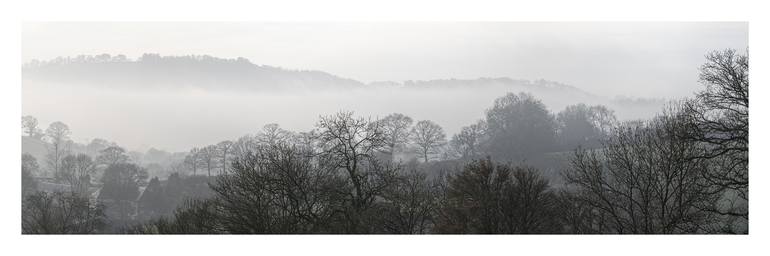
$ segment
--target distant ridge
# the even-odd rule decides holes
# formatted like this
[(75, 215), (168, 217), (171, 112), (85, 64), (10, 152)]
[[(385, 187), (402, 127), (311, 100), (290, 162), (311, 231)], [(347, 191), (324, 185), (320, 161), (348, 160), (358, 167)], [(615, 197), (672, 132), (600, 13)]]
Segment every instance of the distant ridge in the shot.
[(255, 90), (270, 91), (300, 89), (349, 89), (363, 86), (363, 83), (350, 79), (343, 78), (319, 71), (291, 70), (263, 65), (257, 65), (244, 58), (230, 59), (218, 58), (206, 55), (174, 56), (161, 56), (157, 54), (145, 54), (135, 60), (128, 59), (123, 55), (112, 56), (106, 53), (97, 56), (83, 55), (73, 58), (61, 57), (48, 61), (33, 61), (23, 65), (23, 78), (38, 81), (48, 81), (116, 87), (133, 86), (169, 88), (181, 86), (212, 90)]
[(258, 65), (242, 57), (233, 59), (219, 58), (207, 55), (165, 56), (147, 53), (136, 59), (131, 59), (123, 55), (102, 54), (98, 55), (80, 55), (76, 57), (60, 57), (47, 61), (34, 60), (24, 64), (22, 68), (22, 75), (25, 82), (50, 82), (46, 86), (54, 86), (61, 84), (130, 89), (171, 89), (188, 88), (215, 91), (262, 92), (277, 91), (306, 91), (313, 92), (372, 88), (437, 89), (470, 89), (493, 88), (508, 91), (524, 91), (545, 97), (562, 95), (558, 98), (568, 98), (587, 102), (604, 101), (622, 105), (660, 105), (666, 100), (636, 98), (620, 96), (613, 99), (601, 97), (569, 85), (541, 79), (532, 81), (505, 77), (468, 79), (448, 79), (393, 81), (381, 81), (365, 83), (353, 79), (343, 78), (326, 72), (313, 70), (295, 70), (265, 65)]
[(366, 84), (352, 79), (344, 78), (321, 71), (307, 70), (293, 70), (265, 65), (257, 65), (244, 58), (228, 59), (202, 55), (174, 56), (161, 56), (157, 54), (145, 54), (134, 60), (122, 55), (99, 54), (101, 55), (82, 55), (75, 57), (61, 57), (47, 61), (34, 60), (23, 65), (23, 76), (25, 80), (95, 85), (108, 87), (139, 86), (146, 88), (163, 88), (186, 87), (213, 90), (277, 91), (303, 89), (319, 89), (324, 90), (351, 89), (371, 87), (442, 88), (461, 88), (487, 86), (510, 86), (541, 90), (557, 90), (584, 95), (591, 94), (574, 87), (546, 80), (517, 80), (505, 77), (495, 78), (461, 79), (442, 79), (419, 81), (408, 80), (403, 82), (387, 81), (374, 82)]

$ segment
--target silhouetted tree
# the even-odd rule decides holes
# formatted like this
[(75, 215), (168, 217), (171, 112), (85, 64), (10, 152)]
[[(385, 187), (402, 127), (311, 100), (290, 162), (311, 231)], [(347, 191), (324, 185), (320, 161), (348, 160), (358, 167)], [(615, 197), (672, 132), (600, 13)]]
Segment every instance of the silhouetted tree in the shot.
[(603, 220), (594, 224), (601, 233), (688, 233), (706, 232), (715, 221), (711, 213), (704, 210), (716, 201), (718, 195), (708, 187), (703, 175), (709, 168), (709, 162), (695, 158), (703, 150), (695, 143), (679, 137), (688, 130), (686, 116), (675, 108), (672, 109), (650, 121), (627, 123), (618, 128), (601, 149), (590, 151), (579, 149), (572, 158), (570, 168), (565, 174), (566, 179), (575, 193), (574, 198), (591, 207), (596, 219)]
[(689, 140), (702, 144), (704, 149), (697, 157), (712, 160), (712, 164), (717, 167), (704, 174), (709, 184), (715, 188), (725, 191), (722, 206), (714, 207), (712, 210), (726, 216), (734, 216), (748, 220), (748, 187), (749, 99), (749, 61), (748, 54), (744, 55), (738, 53), (734, 50), (710, 52), (706, 57), (706, 63), (700, 67), (700, 81), (706, 89), (698, 93), (696, 99), (686, 105), (690, 124), (684, 137)]
[(393, 113), (379, 120), (385, 141), (384, 150), (392, 160), (395, 151), (406, 144), (409, 140), (410, 130), (413, 120), (408, 116), (398, 113)]
[(216, 183), (212, 184), (212, 190), (215, 191), (220, 220), (224, 229), (231, 233), (325, 233), (336, 227), (333, 219), (341, 209), (344, 199), (338, 189), (347, 188), (345, 180), (337, 171), (336, 166), (315, 161), (312, 156), (295, 147), (282, 144), (277, 144), (272, 146), (266, 145), (242, 158), (234, 160), (231, 167), (232, 171), (219, 177)]
[(561, 232), (562, 227), (558, 221), (559, 200), (550, 188), (547, 181), (538, 174), (536, 170), (528, 167), (513, 167), (502, 164), (496, 164), (489, 159), (475, 160), (466, 166), (462, 172), (449, 176), (438, 214), (435, 232), (442, 233), (480, 233), (484, 234), (503, 233), (556, 233)]
[(417, 122), (412, 130), (413, 141), (420, 149), (420, 154), (424, 160), (424, 162), (428, 162), (430, 154), (436, 154), (446, 142), (446, 135), (441, 127), (433, 122), (428, 120), (424, 120)]
[(557, 195), (551, 188), (548, 181), (539, 174), (539, 170), (529, 167), (515, 167), (511, 174), (513, 177), (512, 182), (504, 191), (504, 201), (502, 205), (502, 210), (504, 218), (504, 224), (506, 232), (527, 234), (532, 233), (558, 233), (562, 232), (563, 227), (560, 221), (561, 208), (560, 201)]
[(371, 233), (370, 226), (365, 225), (366, 219), (371, 216), (372, 207), (377, 197), (391, 183), (395, 169), (390, 165), (380, 163), (373, 155), (382, 149), (385, 143), (385, 139), (379, 123), (368, 121), (362, 118), (354, 118), (352, 112), (340, 112), (335, 115), (322, 117), (318, 123), (320, 145), (323, 151), (320, 157), (342, 170), (347, 174), (349, 189), (344, 187), (338, 191), (346, 196), (346, 208), (344, 212), (346, 221), (344, 222), (346, 233)]
[(414, 170), (399, 173), (394, 183), (385, 190), (382, 196), (384, 200), (381, 215), (383, 215), (383, 232), (391, 234), (422, 234), (430, 232), (433, 225), (433, 213), (436, 209), (437, 203), (435, 196), (437, 188), (427, 178), (425, 174)]
[(605, 225), (607, 217), (603, 212), (596, 211), (590, 203), (580, 199), (580, 195), (572, 190), (567, 189), (563, 189), (558, 193), (559, 205), (558, 211), (561, 213), (558, 216), (558, 222), (563, 223), (564, 233), (575, 234), (599, 234), (606, 231)]

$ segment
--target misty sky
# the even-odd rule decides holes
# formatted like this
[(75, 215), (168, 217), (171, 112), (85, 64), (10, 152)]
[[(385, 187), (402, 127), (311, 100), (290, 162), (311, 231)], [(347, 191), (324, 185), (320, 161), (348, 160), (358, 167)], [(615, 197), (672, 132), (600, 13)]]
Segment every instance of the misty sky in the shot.
[(441, 79), (448, 78), (508, 77), (520, 79), (547, 79), (572, 85), (592, 93), (605, 96), (665, 97), (670, 98), (689, 96), (697, 89), (697, 68), (703, 61), (703, 55), (710, 50), (729, 48), (746, 49), (748, 45), (748, 23), (361, 23), (113, 23), (24, 23), (22, 61), (51, 59), (60, 56), (73, 56), (81, 54), (124, 54), (133, 59), (144, 53), (158, 53), (162, 55), (206, 54), (226, 58), (244, 57), (256, 64), (298, 69), (319, 70), (365, 82)]
[[(103, 23), (24, 23), (22, 61), (50, 59), (61, 56), (93, 55), (105, 53), (136, 58), (145, 52), (165, 55), (210, 55), (222, 58), (246, 57), (255, 64), (307, 70), (318, 70), (364, 82), (442, 79), (475, 79), (481, 77), (508, 77), (516, 79), (546, 79), (571, 85), (607, 99), (616, 95), (675, 99), (690, 96), (702, 87), (697, 83), (699, 67), (708, 51), (728, 48), (747, 49), (748, 23), (322, 23)], [(386, 89), (361, 92), (318, 93), (277, 96), (258, 92), (242, 93), (187, 91), (150, 92), (128, 88), (118, 91), (109, 86), (83, 87), (25, 84), (22, 97), (22, 114), (37, 116), (43, 128), (53, 121), (64, 121), (73, 131), (72, 138), (84, 144), (92, 138), (104, 138), (131, 149), (144, 150), (150, 147), (179, 151), (255, 133), (265, 124), (274, 123), (293, 131), (312, 130), (319, 116), (349, 109), (362, 116), (383, 116), (395, 112), (406, 114), (417, 120), (432, 120), (442, 126), (450, 136), (466, 125), (476, 122), (495, 99), (513, 90), (509, 88), (468, 88), (461, 90), (435, 89), (421, 93)], [(539, 96), (555, 114), (568, 104), (608, 104), (621, 119), (648, 118), (658, 112), (658, 106), (643, 108), (615, 105), (605, 101), (587, 102), (565, 92)]]

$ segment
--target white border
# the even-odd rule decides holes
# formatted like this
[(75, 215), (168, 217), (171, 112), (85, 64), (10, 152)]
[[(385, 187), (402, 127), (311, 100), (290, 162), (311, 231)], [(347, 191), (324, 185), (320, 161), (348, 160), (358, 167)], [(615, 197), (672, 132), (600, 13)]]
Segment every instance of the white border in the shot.
[[(285, 254), (319, 254), (392, 255), (400, 253), (423, 255), (547, 254), (562, 255), (582, 254), (601, 255), (728, 255), (759, 254), (767, 252), (768, 230), (767, 163), (768, 128), (767, 77), (768, 64), (767, 9), (758, 1), (688, 1), (654, 0), (632, 2), (601, 0), (577, 1), (408, 1), (404, 0), (376, 1), (335, 0), (329, 1), (210, 1), (184, 0), (164, 1), (140, 0), (119, 2), (115, 1), (81, 0), (53, 1), (18, 1), (1, 4), (0, 15), (2, 19), (0, 98), (2, 119), (0, 164), (3, 168), (2, 191), (3, 207), (0, 217), (4, 255), (31, 254), (36, 255), (83, 254), (106, 255), (164, 254), (172, 255)], [(18, 120), (21, 112), (20, 91), (21, 21), (111, 21), (463, 21), (750, 21), (750, 40), (752, 99), (750, 169), (752, 184), (750, 236), (444, 236), (109, 236), (20, 236), (19, 179), (20, 145)]]

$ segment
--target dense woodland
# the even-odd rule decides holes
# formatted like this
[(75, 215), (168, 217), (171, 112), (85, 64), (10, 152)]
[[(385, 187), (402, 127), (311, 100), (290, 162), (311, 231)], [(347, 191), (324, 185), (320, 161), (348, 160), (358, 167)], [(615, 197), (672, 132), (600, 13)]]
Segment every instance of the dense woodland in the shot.
[(380, 118), (366, 117), (347, 111), (319, 117), (313, 130), (300, 132), (285, 130), (277, 124), (265, 125), (255, 134), (175, 153), (152, 149), (146, 152), (128, 152), (117, 144), (98, 138), (85, 145), (71, 141), (72, 132), (64, 122), (52, 122), (43, 132), (34, 116), (22, 116), (23, 141), (45, 149), (44, 153), (22, 155), (22, 232), (26, 234), (93, 233), (163, 234), (433, 234), (668, 234), (691, 233), (748, 233), (748, 55), (731, 50), (710, 52), (700, 70), (701, 91), (691, 98), (670, 103), (650, 120), (618, 121), (612, 109), (601, 105), (576, 104), (552, 114), (540, 100), (528, 93), (508, 93), (491, 102), (484, 116), (450, 136), (432, 120), (417, 120), (398, 112)]

